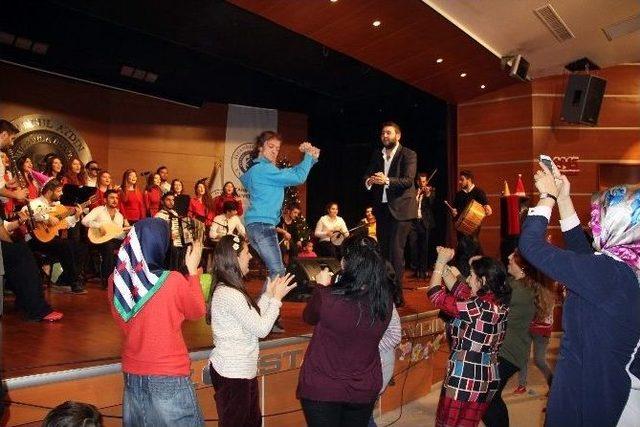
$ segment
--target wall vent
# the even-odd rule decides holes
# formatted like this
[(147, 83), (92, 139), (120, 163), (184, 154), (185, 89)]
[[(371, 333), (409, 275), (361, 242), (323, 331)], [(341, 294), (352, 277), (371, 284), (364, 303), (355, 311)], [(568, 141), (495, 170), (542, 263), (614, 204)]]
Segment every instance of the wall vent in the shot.
[(625, 19), (621, 21), (608, 26), (602, 29), (609, 42), (616, 38), (632, 33), (636, 31), (640, 30), (640, 14)]
[(575, 38), (575, 36), (555, 10), (551, 4), (548, 4), (544, 6), (534, 10), (534, 12), (542, 22), (543, 22), (553, 35), (560, 43), (570, 39)]

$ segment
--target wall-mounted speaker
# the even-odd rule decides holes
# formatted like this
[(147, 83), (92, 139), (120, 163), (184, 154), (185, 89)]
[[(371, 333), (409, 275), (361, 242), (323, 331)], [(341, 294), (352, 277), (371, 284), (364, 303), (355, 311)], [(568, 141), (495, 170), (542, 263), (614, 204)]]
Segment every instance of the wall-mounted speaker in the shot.
[(314, 286), (316, 286), (315, 277), (323, 268), (327, 267), (334, 274), (341, 269), (340, 261), (334, 258), (328, 258), (321, 257), (317, 258), (297, 258), (293, 260), (287, 268), (287, 272), (294, 274), (297, 285), (285, 298), (287, 300), (302, 301), (307, 299), (311, 296)]
[(569, 78), (564, 98), (561, 120), (570, 123), (584, 124), (593, 126), (597, 125), (598, 118), (606, 86), (606, 80), (590, 75), (571, 75)]

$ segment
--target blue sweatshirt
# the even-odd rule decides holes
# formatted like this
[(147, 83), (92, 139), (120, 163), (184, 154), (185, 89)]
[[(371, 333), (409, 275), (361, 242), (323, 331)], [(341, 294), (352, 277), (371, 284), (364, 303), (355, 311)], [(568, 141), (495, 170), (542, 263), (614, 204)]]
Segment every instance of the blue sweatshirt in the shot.
[(529, 214), (523, 226), (518, 248), (529, 262), (545, 274), (566, 286), (568, 294), (563, 306), (562, 324), (564, 332), (547, 407), (546, 427), (584, 426), (603, 427), (629, 425), (640, 425), (640, 420), (621, 420), (621, 414), (633, 408), (624, 406), (637, 405), (637, 391), (632, 391), (632, 384), (637, 384), (640, 377), (640, 355), (638, 351), (640, 336), (640, 287), (634, 271), (626, 264), (606, 255), (594, 254), (579, 224), (563, 233), (567, 249), (561, 249), (546, 242), (545, 237), (548, 221), (544, 216)]
[(299, 185), (304, 183), (312, 166), (318, 161), (309, 154), (305, 154), (303, 160), (297, 165), (290, 168), (281, 169), (262, 156), (258, 157), (253, 165), (240, 179), (250, 196), (250, 205), (244, 216), (246, 225), (253, 223), (264, 223), (276, 226), (280, 220), (282, 204), (284, 199), (284, 191), (286, 187)]

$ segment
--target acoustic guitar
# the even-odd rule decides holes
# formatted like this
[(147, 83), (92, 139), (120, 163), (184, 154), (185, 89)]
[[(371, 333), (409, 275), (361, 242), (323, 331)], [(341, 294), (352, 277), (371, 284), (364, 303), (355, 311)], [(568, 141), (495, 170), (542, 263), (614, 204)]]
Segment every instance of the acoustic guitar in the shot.
[[(56, 225), (52, 225), (47, 222), (36, 222), (32, 231), (32, 235), (42, 243), (47, 243), (54, 239), (60, 230), (64, 230), (69, 228), (69, 225), (65, 218), (75, 213), (75, 208), (61, 205), (54, 206), (48, 213), (50, 217), (56, 217), (59, 221)], [(97, 197), (93, 195), (90, 199), (77, 206), (82, 210), (93, 203)]]
[(122, 227), (113, 222), (106, 222), (100, 227), (88, 229), (88, 238), (91, 243), (96, 244), (101, 244), (118, 237), (125, 231), (129, 231), (130, 227)]

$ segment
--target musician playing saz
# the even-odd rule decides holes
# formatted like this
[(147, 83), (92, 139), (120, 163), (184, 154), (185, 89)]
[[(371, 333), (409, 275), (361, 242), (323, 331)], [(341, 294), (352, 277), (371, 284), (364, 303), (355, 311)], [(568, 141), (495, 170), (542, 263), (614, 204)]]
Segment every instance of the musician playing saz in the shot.
[(210, 228), (209, 236), (212, 240), (217, 241), (225, 235), (232, 234), (246, 236), (246, 231), (237, 214), (237, 205), (232, 201), (225, 201), (223, 204), (223, 213), (214, 217), (212, 224)]
[[(78, 207), (65, 208), (60, 205), (63, 185), (58, 179), (51, 179), (42, 187), (41, 196), (29, 202), (29, 206), (35, 222), (44, 224), (52, 229), (74, 227), (82, 214), (82, 209)], [(63, 272), (53, 290), (66, 291), (68, 287), (73, 294), (83, 294), (87, 293), (80, 279), (78, 267), (78, 249), (75, 242), (70, 239), (63, 239), (57, 235), (53, 239), (45, 243), (36, 238), (26, 237), (32, 250), (43, 253), (61, 262)], [(29, 207), (25, 206), (22, 210), (28, 213)]]
[[(462, 213), (470, 202), (474, 200), (480, 204), (484, 209), (485, 216), (489, 216), (493, 213), (488, 201), (485, 191), (475, 185), (474, 174), (468, 170), (461, 170), (458, 182), (460, 189), (456, 194), (454, 202), (454, 207), (451, 212), (455, 219)], [(481, 227), (479, 225), (476, 230), (468, 236), (458, 231), (457, 234), (456, 263), (458, 268), (466, 278), (470, 272), (470, 269), (468, 261), (472, 256), (482, 254), (482, 249), (480, 243), (479, 236)]]
[[(96, 245), (101, 255), (101, 278), (107, 278), (115, 268), (116, 250), (121, 246), (122, 242), (126, 235), (126, 231), (130, 228), (129, 224), (119, 210), (119, 194), (117, 190), (112, 189), (105, 191), (105, 205), (96, 207), (89, 212), (82, 220), (82, 224), (86, 227), (90, 229), (90, 233), (94, 230), (98, 230), (98, 235), (104, 239), (111, 238), (103, 242)], [(114, 234), (119, 230), (119, 234)]]

